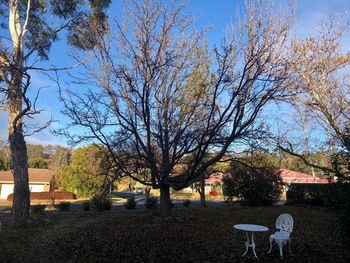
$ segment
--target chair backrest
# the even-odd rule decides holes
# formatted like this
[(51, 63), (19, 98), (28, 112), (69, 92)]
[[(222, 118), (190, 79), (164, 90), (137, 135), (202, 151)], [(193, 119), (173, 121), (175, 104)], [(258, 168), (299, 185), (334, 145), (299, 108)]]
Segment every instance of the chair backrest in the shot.
[(293, 229), (294, 221), (293, 222), (293, 217), (289, 214), (282, 214), (277, 218), (276, 223), (276, 228), (281, 231), (285, 232), (292, 233)]

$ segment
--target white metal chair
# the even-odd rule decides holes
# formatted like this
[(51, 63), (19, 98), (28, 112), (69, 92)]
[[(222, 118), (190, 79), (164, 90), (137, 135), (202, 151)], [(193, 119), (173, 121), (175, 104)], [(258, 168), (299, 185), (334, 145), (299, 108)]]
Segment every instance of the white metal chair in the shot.
[(290, 236), (293, 230), (294, 223), (293, 218), (290, 214), (282, 214), (277, 218), (276, 223), (276, 229), (279, 230), (274, 233), (274, 234), (270, 235), (269, 242), (270, 240), (270, 249), (268, 253), (270, 253), (272, 249), (272, 245), (273, 241), (278, 244), (281, 258), (283, 258), (283, 246), (288, 243), (288, 248), (291, 255), (292, 255), (291, 250), (291, 241)]

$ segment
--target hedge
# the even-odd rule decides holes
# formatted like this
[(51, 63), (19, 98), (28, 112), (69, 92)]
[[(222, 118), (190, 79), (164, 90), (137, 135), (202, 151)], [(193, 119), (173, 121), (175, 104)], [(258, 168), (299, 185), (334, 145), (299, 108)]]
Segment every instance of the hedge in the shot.
[(287, 204), (304, 204), (313, 205), (333, 207), (337, 202), (336, 198), (337, 199), (342, 191), (350, 191), (350, 184), (328, 183), (330, 184), (291, 184), (287, 193)]
[[(53, 200), (51, 199), (60, 200), (74, 199), (76, 198), (74, 194), (70, 192), (66, 191), (56, 191), (52, 192), (31, 192), (30, 195), (30, 200)], [(12, 201), (13, 199), (13, 194), (10, 194), (7, 198), (8, 201)]]
[(329, 184), (297, 184), (291, 185), (290, 189), (287, 193), (287, 199), (288, 203), (293, 204), (305, 204), (326, 206), (336, 212), (336, 219), (335, 234), (340, 238), (337, 240), (340, 240), (342, 245), (348, 248), (350, 247), (350, 183), (333, 183)]

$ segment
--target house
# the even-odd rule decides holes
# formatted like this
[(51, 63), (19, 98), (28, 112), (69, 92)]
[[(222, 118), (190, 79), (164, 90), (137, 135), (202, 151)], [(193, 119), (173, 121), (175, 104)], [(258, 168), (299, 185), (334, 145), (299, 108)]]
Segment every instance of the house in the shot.
[[(324, 179), (317, 176), (314, 176), (307, 174), (286, 169), (281, 169), (279, 170), (281, 178), (284, 185), (284, 192), (286, 192), (291, 184), (296, 184), (300, 183), (305, 184), (325, 184), (329, 183), (329, 179)], [(222, 180), (227, 174), (221, 172), (218, 172), (211, 174), (209, 178), (205, 180), (205, 192), (210, 192), (213, 188), (215, 186), (220, 186), (221, 191), (222, 193)]]
[[(216, 173), (212, 173), (209, 177), (205, 179), (205, 193), (209, 193), (211, 191), (216, 187), (218, 187), (220, 191), (220, 194), (222, 194), (222, 187), (223, 183), (222, 182), (222, 178), (228, 175), (222, 172), (214, 172)], [(196, 183), (184, 189), (182, 189), (186, 192), (191, 193), (198, 192), (199, 183)]]
[[(31, 192), (39, 192), (50, 191), (50, 185), (53, 178), (53, 171), (46, 169), (40, 169), (28, 168), (29, 182), (29, 188)], [(8, 195), (12, 194), (14, 190), (14, 181), (12, 171), (0, 171), (0, 199), (7, 199)]]
[(216, 173), (212, 173), (209, 178), (205, 179), (205, 192), (208, 193), (215, 187), (218, 186), (220, 186), (220, 194), (222, 194), (222, 187), (223, 183), (222, 181), (223, 177), (227, 176), (227, 174), (220, 172), (214, 172)]
[(317, 176), (313, 176), (308, 174), (294, 171), (286, 169), (283, 169), (279, 170), (282, 181), (284, 185), (283, 184), (282, 195), (282, 199), (284, 199), (287, 192), (292, 184), (325, 184), (329, 183), (329, 180), (325, 179), (323, 179)]
[(286, 169), (282, 169), (278, 171), (280, 171), (280, 175), (283, 183), (288, 185), (292, 184), (296, 184), (300, 183), (305, 184), (324, 184), (329, 183), (329, 180), (320, 178), (321, 177), (314, 176), (307, 174)]

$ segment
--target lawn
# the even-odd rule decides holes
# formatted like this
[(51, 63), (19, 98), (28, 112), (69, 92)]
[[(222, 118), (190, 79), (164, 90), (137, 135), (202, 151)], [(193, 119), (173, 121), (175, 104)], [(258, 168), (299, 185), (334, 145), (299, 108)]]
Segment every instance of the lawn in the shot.
[[(287, 207), (238, 208), (178, 208), (173, 211), (176, 216), (182, 218), (172, 222), (164, 222), (155, 217), (151, 211), (139, 210), (128, 211), (124, 210), (117, 210), (101, 213), (89, 212), (48, 213), (40, 218), (40, 226), (21, 229), (7, 229), (0, 233), (0, 262), (158, 262), (257, 262), (251, 255), (241, 258), (244, 250), (244, 234), (233, 229), (233, 224), (242, 223), (253, 223), (265, 225), (271, 229), (267, 232), (258, 234), (256, 238), (257, 249), (260, 262), (281, 262), (276, 246), (271, 255), (267, 255), (268, 245), (268, 237), (274, 227), (275, 220), (278, 215), (285, 212), (292, 214), (295, 221), (292, 249), (294, 256), (286, 255), (284, 262), (350, 262), (348, 252), (337, 247), (333, 238), (334, 234), (334, 216), (324, 208), (298, 207), (285, 206)], [(0, 220), (5, 220), (4, 214)]]

